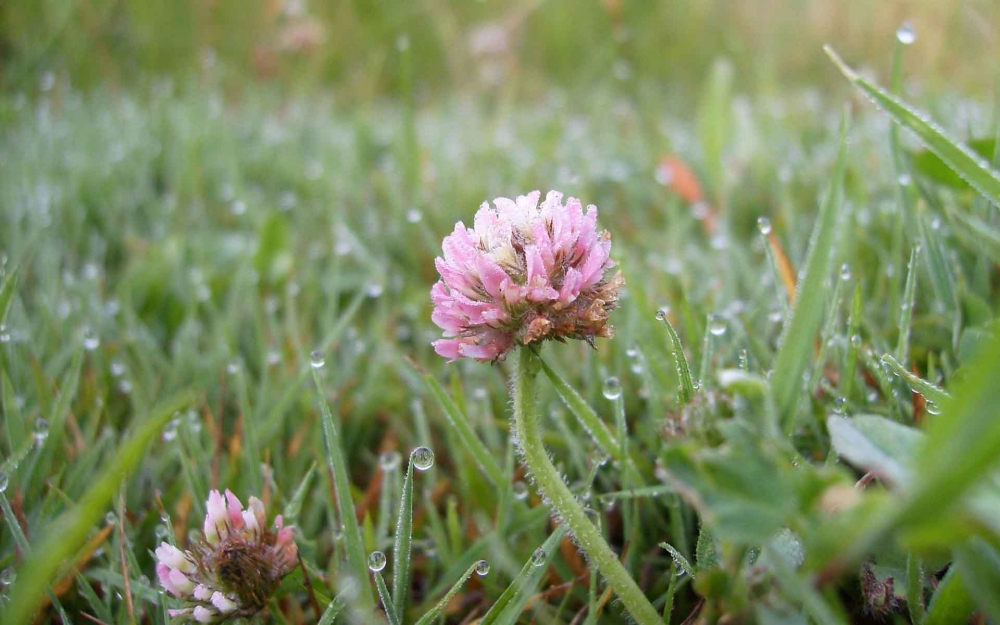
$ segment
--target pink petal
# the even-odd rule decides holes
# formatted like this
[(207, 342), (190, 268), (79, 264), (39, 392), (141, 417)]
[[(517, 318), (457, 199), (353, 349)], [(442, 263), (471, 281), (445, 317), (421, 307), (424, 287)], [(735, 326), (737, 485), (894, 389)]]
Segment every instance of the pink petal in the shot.
[(224, 492), (228, 503), (227, 512), (228, 510), (228, 520), (232, 529), (238, 529), (242, 528), (244, 523), (242, 514), (243, 508), (242, 504), (236, 496), (228, 489)]

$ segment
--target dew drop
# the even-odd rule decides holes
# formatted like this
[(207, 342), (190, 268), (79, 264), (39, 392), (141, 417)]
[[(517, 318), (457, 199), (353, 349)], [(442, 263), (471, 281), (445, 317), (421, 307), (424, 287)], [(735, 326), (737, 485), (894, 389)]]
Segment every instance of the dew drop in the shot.
[(7, 489), (9, 480), (8, 481), (8, 477), (5, 472), (0, 472), (0, 493), (4, 493)]
[(673, 169), (668, 165), (661, 165), (656, 168), (654, 175), (656, 181), (663, 186), (669, 186), (672, 184), (674, 177)]
[(111, 375), (116, 378), (120, 377), (124, 374), (126, 370), (126, 366), (119, 360), (112, 360), (109, 367)]
[(862, 338), (859, 334), (855, 334), (850, 337), (850, 342), (853, 347), (858, 348), (862, 345)]
[(619, 378), (613, 376), (606, 379), (603, 385), (602, 392), (604, 397), (609, 400), (614, 400), (619, 398), (623, 392)]
[(117, 523), (117, 517), (114, 512), (108, 512), (105, 517), (105, 521), (107, 524), (112, 525)]
[(13, 584), (16, 578), (16, 574), (13, 567), (8, 567), (0, 571), (0, 584), (4, 585), (8, 585)]
[(840, 276), (841, 280), (845, 281), (849, 281), (852, 277), (852, 271), (850, 265), (844, 262), (841, 267), (840, 272)]
[(247, 210), (247, 206), (245, 202), (241, 200), (235, 200), (230, 206), (230, 210), (233, 215), (238, 216), (245, 214)]
[(422, 220), (423, 216), (421, 210), (414, 208), (412, 208), (407, 211), (406, 216), (406, 221), (412, 224), (418, 223)]
[(714, 336), (721, 336), (725, 334), (727, 330), (727, 327), (725, 319), (719, 315), (713, 315), (715, 314), (709, 316), (709, 332)]
[(44, 443), (49, 434), (49, 422), (43, 418), (37, 418), (33, 425), (33, 436), (36, 443), (39, 444)]
[(273, 350), (268, 352), (266, 357), (266, 361), (269, 366), (274, 366), (281, 362), (281, 354), (277, 351)]
[(635, 358), (639, 356), (639, 351), (638, 347), (635, 343), (631, 343), (626, 350), (626, 356), (630, 358)]
[(375, 282), (369, 285), (366, 290), (366, 294), (369, 298), (376, 299), (380, 297), (384, 292), (384, 286), (380, 283)]
[(313, 369), (319, 369), (325, 366), (325, 358), (323, 352), (319, 350), (313, 350), (310, 354), (310, 364)]
[(942, 412), (939, 407), (936, 403), (929, 401), (925, 402), (925, 408), (926, 412), (930, 415), (938, 415)]
[(783, 320), (784, 316), (784, 311), (779, 307), (775, 307), (770, 310), (768, 314), (769, 320), (773, 323), (779, 323)]
[(100, 344), (100, 338), (91, 328), (86, 327), (83, 332), (83, 345), (85, 350), (92, 351), (96, 349)]
[(371, 571), (376, 572), (380, 572), (385, 568), (387, 561), (386, 555), (381, 551), (374, 551), (369, 555), (368, 562), (368, 566)]
[(759, 230), (761, 234), (765, 236), (769, 235), (772, 231), (772, 225), (769, 219), (764, 216), (760, 216), (757, 220), (757, 225)]
[(517, 500), (526, 500), (529, 494), (529, 489), (524, 481), (518, 480), (513, 484), (512, 488), (514, 496)]
[(667, 317), (670, 313), (670, 306), (664, 305), (659, 308), (656, 312), (655, 316), (657, 320), (662, 321), (666, 320)]
[(543, 548), (537, 548), (532, 555), (531, 560), (532, 566), (538, 567), (545, 565), (548, 554)]
[(383, 472), (389, 472), (395, 470), (400, 465), (401, 459), (399, 452), (394, 450), (390, 451), (384, 452), (379, 456), (379, 466)]
[(847, 401), (845, 397), (839, 397), (834, 400), (832, 408), (835, 414), (844, 414), (846, 406)]
[(484, 577), (489, 574), (490, 570), (490, 564), (485, 560), (480, 560), (475, 563), (474, 568), (475, 573), (480, 577)]
[(429, 469), (434, 465), (435, 459), (434, 453), (429, 447), (421, 446), (414, 449), (411, 453), (411, 460), (413, 467), (420, 471), (425, 471)]
[(912, 45), (916, 39), (916, 34), (912, 24), (908, 21), (904, 21), (896, 32), (896, 37), (899, 42), (905, 45)]
[(238, 360), (233, 360), (228, 363), (226, 369), (228, 374), (235, 375), (239, 373), (240, 369), (240, 364)]
[(902, 187), (908, 187), (912, 182), (912, 177), (907, 173), (900, 173), (897, 179), (898, 184)]
[(154, 532), (157, 538), (162, 540), (166, 538), (168, 534), (168, 530), (167, 526), (162, 524), (158, 524), (155, 528)]

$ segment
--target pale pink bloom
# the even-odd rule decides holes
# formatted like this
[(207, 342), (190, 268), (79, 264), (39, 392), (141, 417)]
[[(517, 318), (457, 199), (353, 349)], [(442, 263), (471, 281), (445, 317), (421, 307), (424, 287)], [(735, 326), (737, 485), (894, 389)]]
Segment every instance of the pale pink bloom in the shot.
[(168, 592), (187, 603), (183, 609), (170, 610), (171, 618), (184, 617), (202, 623), (214, 623), (238, 616), (247, 617), (256, 613), (266, 604), (284, 576), (294, 568), (298, 558), (293, 526), (285, 526), (280, 515), (275, 517), (273, 530), (267, 527), (263, 502), (252, 496), (245, 510), (233, 492), (212, 490), (207, 498), (207, 512), (203, 527), (204, 538), (196, 543), (191, 550), (183, 551), (165, 542), (156, 549), (158, 580)]
[(610, 272), (616, 264), (610, 259), (611, 235), (596, 228), (597, 208), (589, 205), (585, 213), (579, 200), (569, 197), (564, 206), (560, 192), (550, 191), (539, 206), (539, 191), (515, 199), (497, 198), (492, 205), (484, 203), (475, 216), (473, 229), (459, 222), (443, 242), (443, 255), (434, 261), (441, 278), (430, 291), (434, 307), (432, 319), (444, 332), (444, 338), (434, 342), (436, 353), (451, 360), (466, 356), (480, 361), (501, 361), (512, 347), (548, 340), (582, 339), (592, 343), (595, 337), (612, 337), (614, 327), (607, 325), (608, 313), (615, 308), (623, 279), (620, 272)]

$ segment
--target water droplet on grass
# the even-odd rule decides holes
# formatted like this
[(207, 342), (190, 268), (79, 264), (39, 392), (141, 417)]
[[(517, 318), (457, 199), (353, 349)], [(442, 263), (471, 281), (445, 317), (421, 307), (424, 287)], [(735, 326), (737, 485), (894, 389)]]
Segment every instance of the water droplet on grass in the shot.
[(525, 482), (519, 480), (514, 483), (512, 487), (513, 493), (515, 498), (522, 501), (526, 499), (529, 494), (529, 490)]
[(8, 567), (0, 571), (0, 584), (5, 585), (9, 585), (13, 583), (16, 579), (16, 574), (13, 567)]
[(117, 523), (117, 517), (114, 512), (108, 512), (105, 517), (105, 520), (107, 524), (111, 525)]
[(88, 351), (94, 351), (100, 344), (100, 337), (90, 328), (88, 327), (83, 330), (83, 347)]
[(547, 556), (547, 552), (541, 548), (537, 548), (532, 555), (531, 560), (532, 566), (538, 567), (543, 566), (546, 562)]
[(769, 235), (772, 231), (772, 225), (768, 217), (762, 216), (757, 218), (757, 225), (759, 230), (761, 234), (765, 236)]
[(622, 389), (620, 381), (617, 377), (613, 376), (606, 379), (603, 385), (602, 392), (604, 397), (609, 400), (614, 400), (619, 398), (622, 393)]
[(8, 477), (5, 472), (0, 472), (0, 493), (5, 492), (8, 486), (8, 481), (9, 483)]
[(376, 572), (380, 572), (385, 568), (387, 561), (386, 555), (380, 551), (374, 551), (369, 555), (368, 562), (368, 566), (371, 571)]
[(916, 39), (916, 34), (912, 24), (908, 21), (904, 21), (900, 27), (896, 30), (896, 37), (899, 42), (905, 45), (912, 45)]
[(325, 366), (325, 358), (323, 352), (319, 350), (313, 350), (310, 354), (310, 364), (313, 369), (319, 369)]
[(480, 560), (475, 563), (474, 568), (475, 573), (480, 577), (484, 577), (489, 574), (490, 570), (490, 564), (485, 560)]
[(840, 276), (841, 280), (848, 281), (852, 278), (852, 271), (850, 265), (844, 262), (841, 267), (840, 272)]
[(898, 184), (903, 187), (908, 187), (912, 182), (912, 177), (907, 173), (900, 173), (897, 179)]
[(384, 291), (384, 286), (380, 283), (375, 282), (368, 286), (366, 290), (366, 295), (370, 298), (375, 299), (380, 298)]
[(725, 334), (727, 330), (726, 322), (724, 318), (718, 315), (710, 315), (709, 320), (709, 332), (714, 336), (721, 336)]
[(434, 453), (429, 447), (421, 446), (414, 449), (411, 453), (411, 461), (413, 464), (414, 468), (420, 471), (425, 471), (431, 468), (434, 464), (435, 458)]
[(665, 321), (670, 312), (670, 307), (665, 305), (659, 308), (656, 312), (655, 316), (657, 320), (661, 321)]
[(36, 444), (42, 444), (47, 438), (49, 434), (49, 422), (43, 418), (37, 418), (33, 425), (33, 436)]
[(379, 457), (379, 465), (383, 472), (387, 472), (395, 470), (400, 465), (401, 459), (399, 452), (393, 450), (382, 453)]
[(406, 219), (409, 223), (413, 224), (417, 223), (421, 221), (423, 216), (421, 211), (415, 208), (412, 208), (407, 211), (406, 215)]

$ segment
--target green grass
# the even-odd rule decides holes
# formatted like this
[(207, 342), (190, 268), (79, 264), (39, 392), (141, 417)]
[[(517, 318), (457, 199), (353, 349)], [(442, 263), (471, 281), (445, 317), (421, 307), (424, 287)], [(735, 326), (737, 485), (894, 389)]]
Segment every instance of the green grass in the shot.
[[(704, 619), (840, 623), (876, 616), (927, 623), (966, 622), (975, 609), (996, 621), (1000, 554), (997, 405), (999, 216), (995, 154), (981, 155), (1000, 135), (996, 105), (980, 93), (884, 91), (845, 68), (848, 78), (915, 134), (891, 135), (888, 117), (856, 93), (839, 135), (849, 81), (829, 90), (837, 66), (817, 66), (819, 91), (753, 89), (743, 96), (745, 58), (718, 69), (681, 98), (697, 106), (666, 106), (651, 82), (580, 78), (556, 49), (545, 70), (562, 77), (529, 98), (492, 99), (453, 90), (415, 106), (395, 85), (357, 107), (305, 86), (290, 96), (282, 85), (253, 84), (233, 94), (225, 81), (158, 80), (78, 92), (61, 82), (42, 94), (0, 94), (0, 321), (0, 393), (2, 621), (87, 614), (109, 623), (165, 623), (170, 600), (156, 587), (152, 549), (199, 526), (209, 488), (230, 488), (242, 499), (255, 493), (294, 524), (315, 607), (300, 569), (288, 577), (268, 609), (273, 622), (341, 622), (369, 620), (365, 606), (388, 604), (401, 623), (462, 621), (473, 614), (491, 623), (623, 622), (625, 613), (588, 570), (524, 473), (510, 438), (509, 364), (445, 363), (433, 353), (429, 295), (441, 238), (487, 199), (553, 187), (597, 205), (627, 281), (610, 342), (545, 346), (538, 389), (546, 447), (648, 598), (675, 623), (699, 610)], [(665, 153), (677, 154), (700, 176), (716, 228), (653, 173)], [(800, 283), (790, 304), (758, 224), (766, 216)], [(405, 462), (418, 445), (434, 450), (433, 467), (413, 472)], [(389, 554), (378, 580), (367, 571), (368, 553)], [(621, 398), (606, 399), (601, 389), (612, 375), (623, 385)], [(435, 62), (416, 33), (411, 61)], [(314, 349), (325, 355), (323, 367), (310, 366)], [(912, 105), (938, 120), (931, 128)], [(29, 68), (29, 50), (13, 66)]]

